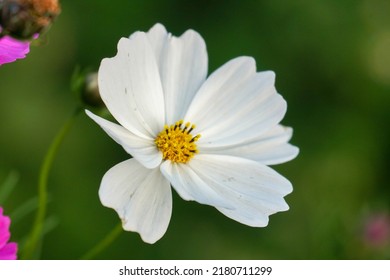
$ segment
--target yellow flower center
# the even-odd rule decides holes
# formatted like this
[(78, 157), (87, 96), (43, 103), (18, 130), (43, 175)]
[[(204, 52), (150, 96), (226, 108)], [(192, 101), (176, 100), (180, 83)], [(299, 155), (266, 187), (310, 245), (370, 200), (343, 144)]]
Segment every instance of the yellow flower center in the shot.
[(183, 128), (183, 121), (181, 120), (170, 126), (165, 125), (163, 130), (159, 133), (155, 140), (155, 143), (158, 149), (162, 152), (164, 160), (169, 160), (173, 162), (182, 163), (187, 163), (198, 151), (195, 142), (200, 138), (199, 134), (193, 137), (190, 132), (196, 127), (192, 124), (186, 123)]

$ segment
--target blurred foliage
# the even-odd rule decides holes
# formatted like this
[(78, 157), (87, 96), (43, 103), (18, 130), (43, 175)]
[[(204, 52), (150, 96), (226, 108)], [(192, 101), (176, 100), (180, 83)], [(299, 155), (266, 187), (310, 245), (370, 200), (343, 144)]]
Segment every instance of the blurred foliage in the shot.
[[(16, 170), (21, 178), (3, 206), (9, 213), (35, 197), (39, 166), (52, 139), (78, 102), (71, 93), (70, 80), (76, 65), (97, 71), (101, 59), (115, 55), (118, 39), (138, 30), (147, 30), (158, 21), (176, 36), (191, 28), (199, 32), (205, 39), (209, 55), (209, 73), (236, 56), (247, 55), (256, 58), (258, 70), (275, 70), (277, 89), (288, 102), (288, 112), (282, 123), (295, 129), (292, 143), (300, 147), (300, 155), (293, 161), (273, 168), (293, 182), (294, 192), (287, 197), (291, 210), (270, 217), (270, 225), (265, 228), (251, 228), (230, 220), (211, 207), (184, 201), (175, 194), (173, 214), (169, 228), (164, 237), (154, 245), (144, 244), (136, 233), (124, 232), (112, 246), (98, 257), (104, 259), (375, 259), (390, 258), (390, 246), (372, 246), (364, 240), (365, 221), (368, 216), (390, 211), (390, 187), (387, 179), (390, 163), (390, 109), (390, 2), (386, 0), (301, 0), (237, 1), (231, 0), (167, 1), (119, 0), (106, 1), (85, 0), (81, 1), (62, 1), (62, 13), (44, 38), (34, 45), (27, 59), (0, 67), (0, 182), (4, 181), (11, 170)], [(106, 235), (119, 221), (115, 211), (101, 206), (97, 193), (102, 176), (113, 165), (128, 158), (127, 154), (87, 117), (82, 115), (65, 140), (55, 161), (49, 180), (49, 214), (59, 223), (46, 235), (42, 248), (42, 259), (77, 259)], [(32, 212), (12, 223), (12, 240), (21, 241), (30, 229), (33, 216)]]

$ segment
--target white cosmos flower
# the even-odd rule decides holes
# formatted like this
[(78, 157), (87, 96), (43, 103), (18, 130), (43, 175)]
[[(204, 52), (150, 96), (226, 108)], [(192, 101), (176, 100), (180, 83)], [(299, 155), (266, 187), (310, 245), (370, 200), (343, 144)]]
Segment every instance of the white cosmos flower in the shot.
[(208, 58), (205, 44), (201, 36), (193, 30), (188, 30), (180, 37), (171, 36), (161, 24), (156, 24), (147, 32), (136, 32), (129, 37), (120, 39), (116, 57), (103, 59), (100, 66), (98, 79), (100, 94), (108, 109), (119, 124), (108, 121), (88, 111), (87, 114), (133, 157), (112, 167), (103, 177), (98, 194), (103, 205), (115, 209), (122, 221), (125, 230), (138, 232), (145, 242), (153, 243), (160, 239), (166, 231), (171, 217), (172, 205), (171, 185), (182, 198), (213, 206), (229, 218), (253, 227), (263, 227), (267, 225), (269, 215), (289, 209), (283, 197), (292, 191), (291, 183), (266, 165), (283, 163), (297, 157), (298, 149), (288, 143), (292, 135), (292, 129), (279, 125), (286, 111), (286, 102), (276, 91), (274, 84), (275, 75), (272, 71), (256, 72), (255, 60), (250, 57), (239, 57), (228, 62), (211, 74), (207, 79)]

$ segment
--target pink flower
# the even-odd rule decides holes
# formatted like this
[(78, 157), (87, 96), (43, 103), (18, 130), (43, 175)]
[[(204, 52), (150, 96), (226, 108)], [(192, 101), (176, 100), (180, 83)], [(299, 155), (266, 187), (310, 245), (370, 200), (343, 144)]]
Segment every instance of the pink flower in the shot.
[(17, 257), (16, 252), (17, 254), (17, 244), (13, 242), (9, 243), (8, 243), (10, 236), (9, 228), (11, 221), (9, 217), (7, 216), (3, 216), (3, 210), (0, 206), (0, 260), (15, 260)]
[(372, 247), (380, 247), (385, 246), (389, 244), (390, 238), (390, 216), (386, 213), (376, 213), (378, 214), (373, 214), (369, 217), (367, 219), (364, 226), (364, 239), (366, 244)]
[(7, 63), (13, 62), (18, 59), (23, 59), (29, 51), (30, 42), (28, 41), (20, 41), (8, 36), (3, 36), (5, 37), (0, 38), (0, 65)]

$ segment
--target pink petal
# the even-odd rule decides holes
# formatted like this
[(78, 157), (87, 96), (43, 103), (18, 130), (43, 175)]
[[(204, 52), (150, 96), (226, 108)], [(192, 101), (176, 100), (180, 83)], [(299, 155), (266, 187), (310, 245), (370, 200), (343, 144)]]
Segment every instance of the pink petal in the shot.
[(13, 62), (18, 59), (22, 59), (26, 57), (26, 55), (29, 51), (30, 42), (25, 42), (14, 39), (8, 36), (3, 36), (5, 37), (0, 38), (0, 65), (7, 63)]
[(17, 258), (17, 255), (16, 255), (18, 248), (17, 244), (12, 242), (13, 243), (6, 243), (9, 241), (10, 235), (9, 228), (11, 221), (9, 217), (3, 215), (3, 210), (0, 206), (0, 260), (13, 260)]
[(8, 241), (10, 237), (9, 227), (10, 225), (10, 221), (9, 217), (5, 216), (3, 216), (3, 210), (0, 206), (0, 249), (4, 247)]
[(18, 247), (16, 243), (9, 243), (0, 249), (0, 260), (16, 260), (17, 258), (17, 253)]

